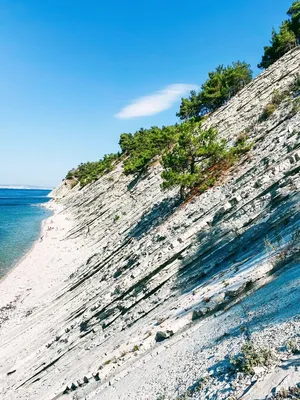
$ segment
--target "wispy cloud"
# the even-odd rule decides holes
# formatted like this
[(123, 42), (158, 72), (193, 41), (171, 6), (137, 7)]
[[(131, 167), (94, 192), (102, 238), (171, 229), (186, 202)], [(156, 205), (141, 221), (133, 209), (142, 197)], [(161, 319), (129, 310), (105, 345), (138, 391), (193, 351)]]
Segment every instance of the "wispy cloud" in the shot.
[(121, 119), (128, 119), (138, 117), (148, 116), (157, 114), (163, 111), (168, 109), (182, 96), (192, 90), (196, 90), (199, 86), (192, 84), (171, 84), (163, 89), (152, 94), (138, 98), (134, 100), (115, 115), (116, 118)]

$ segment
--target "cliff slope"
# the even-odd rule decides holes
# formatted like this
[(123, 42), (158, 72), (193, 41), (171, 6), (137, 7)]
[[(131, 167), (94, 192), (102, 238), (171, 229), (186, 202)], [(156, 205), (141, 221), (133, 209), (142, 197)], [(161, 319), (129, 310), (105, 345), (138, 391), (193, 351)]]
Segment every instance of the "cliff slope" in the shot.
[[(72, 226), (58, 239), (67, 248), (74, 247), (74, 256), (67, 260), (65, 271), (32, 312), (21, 320), (16, 310), (12, 310), (10, 320), (2, 323), (0, 331), (0, 396), (4, 399), (155, 399), (215, 399), (232, 398), (255, 399), (277, 394), (281, 387), (295, 386), (300, 380), (300, 372), (295, 368), (300, 362), (296, 349), (291, 350), (291, 343), (299, 343), (300, 273), (299, 269), (300, 231), (300, 126), (299, 95), (289, 93), (269, 118), (261, 118), (265, 106), (271, 102), (274, 90), (287, 91), (300, 69), (300, 50), (298, 46), (260, 75), (227, 104), (208, 118), (205, 124), (215, 126), (222, 136), (232, 141), (246, 130), (254, 146), (238, 165), (233, 166), (215, 187), (183, 204), (178, 203), (177, 191), (161, 192), (160, 163), (155, 162), (145, 175), (134, 178), (123, 174), (121, 164), (98, 181), (80, 190), (76, 187), (71, 190), (65, 182), (53, 192), (54, 202), (62, 207), (62, 215), (72, 220)], [(272, 348), (272, 355), (266, 364), (256, 368), (253, 376), (235, 369), (228, 358), (241, 352), (242, 345), (250, 339), (255, 346)], [(29, 297), (23, 300), (23, 307), (34, 303)], [(9, 276), (2, 284), (9, 285)]]

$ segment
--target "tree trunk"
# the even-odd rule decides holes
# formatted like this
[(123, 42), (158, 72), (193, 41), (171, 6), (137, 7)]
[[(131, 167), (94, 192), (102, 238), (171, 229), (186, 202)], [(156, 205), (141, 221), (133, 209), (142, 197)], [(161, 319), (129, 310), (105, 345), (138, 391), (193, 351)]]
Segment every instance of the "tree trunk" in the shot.
[(183, 200), (184, 200), (185, 196), (185, 190), (184, 186), (180, 186), (180, 199)]
[(191, 157), (191, 161), (190, 168), (191, 174), (195, 174), (195, 158), (193, 157)]

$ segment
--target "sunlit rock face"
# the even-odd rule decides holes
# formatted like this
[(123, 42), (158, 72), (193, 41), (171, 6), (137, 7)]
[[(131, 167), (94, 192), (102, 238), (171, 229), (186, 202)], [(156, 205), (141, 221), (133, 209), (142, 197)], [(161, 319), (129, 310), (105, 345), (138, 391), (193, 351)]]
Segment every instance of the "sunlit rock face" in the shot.
[[(290, 86), (300, 69), (300, 48), (289, 53), (260, 75), (227, 104), (208, 118), (204, 124), (216, 127), (222, 136), (232, 142), (245, 131), (253, 145), (252, 150), (224, 175), (215, 187), (183, 204), (178, 202), (178, 190), (161, 192), (161, 166), (157, 162), (142, 176), (124, 176), (121, 164), (98, 181), (83, 188), (70, 188), (65, 181), (53, 193), (54, 201), (64, 207), (62, 212), (74, 221), (72, 228), (63, 234), (66, 249), (74, 241), (84, 244), (78, 256), (67, 263), (72, 273), (55, 285), (47, 301), (15, 326), (1, 328), (0, 397), (4, 399), (136, 399), (177, 399), (188, 397), (199, 399), (221, 399), (245, 394), (247, 399), (265, 398), (282, 380), (281, 365), (290, 379), (287, 387), (296, 385), (300, 380), (300, 372), (289, 366), (288, 360), (296, 357), (286, 346), (288, 341), (296, 341), (300, 298), (299, 284), (300, 208), (300, 128), (299, 93), (291, 93)], [(239, 353), (243, 343), (248, 337), (261, 348), (270, 347), (275, 354), (268, 365), (254, 371), (259, 381), (254, 384), (253, 377), (234, 370), (228, 358)], [(271, 102), (274, 90), (288, 93), (273, 114), (266, 119), (261, 117), (266, 106)]]

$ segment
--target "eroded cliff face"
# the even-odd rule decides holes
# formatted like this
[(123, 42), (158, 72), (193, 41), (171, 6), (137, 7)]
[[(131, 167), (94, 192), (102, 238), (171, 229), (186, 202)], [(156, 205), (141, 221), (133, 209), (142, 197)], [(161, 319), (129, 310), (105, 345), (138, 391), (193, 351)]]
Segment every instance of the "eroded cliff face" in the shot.
[[(215, 187), (183, 204), (178, 203), (177, 191), (161, 192), (160, 164), (156, 161), (145, 175), (136, 177), (123, 175), (121, 164), (100, 180), (80, 190), (76, 187), (71, 190), (65, 182), (53, 192), (54, 201), (63, 206), (63, 213), (75, 221), (72, 228), (63, 236), (66, 246), (75, 241), (84, 243), (84, 255), (72, 261), (70, 276), (55, 286), (42, 307), (35, 310), (18, 330), (3, 327), (1, 353), (1, 398), (6, 399), (170, 399), (189, 398), (206, 399), (240, 398), (251, 399), (264, 398), (277, 386), (293, 386), (300, 381), (300, 374), (294, 367), (300, 359), (285, 350), (287, 340), (299, 341), (300, 275), (299, 269), (300, 223), (300, 124), (299, 97), (290, 94), (265, 122), (260, 119), (264, 108), (271, 100), (274, 90), (286, 91), (300, 69), (300, 48), (289, 53), (258, 77), (225, 106), (211, 116), (205, 124), (214, 126), (230, 141), (246, 130), (254, 146), (238, 165), (233, 166)], [(256, 370), (254, 377), (232, 371), (228, 357), (239, 353), (246, 335), (256, 344), (274, 348), (275, 355), (269, 367)], [(22, 366), (7, 376), (8, 368), (13, 369), (12, 362)], [(34, 338), (28, 332), (28, 326), (36, 326)]]

